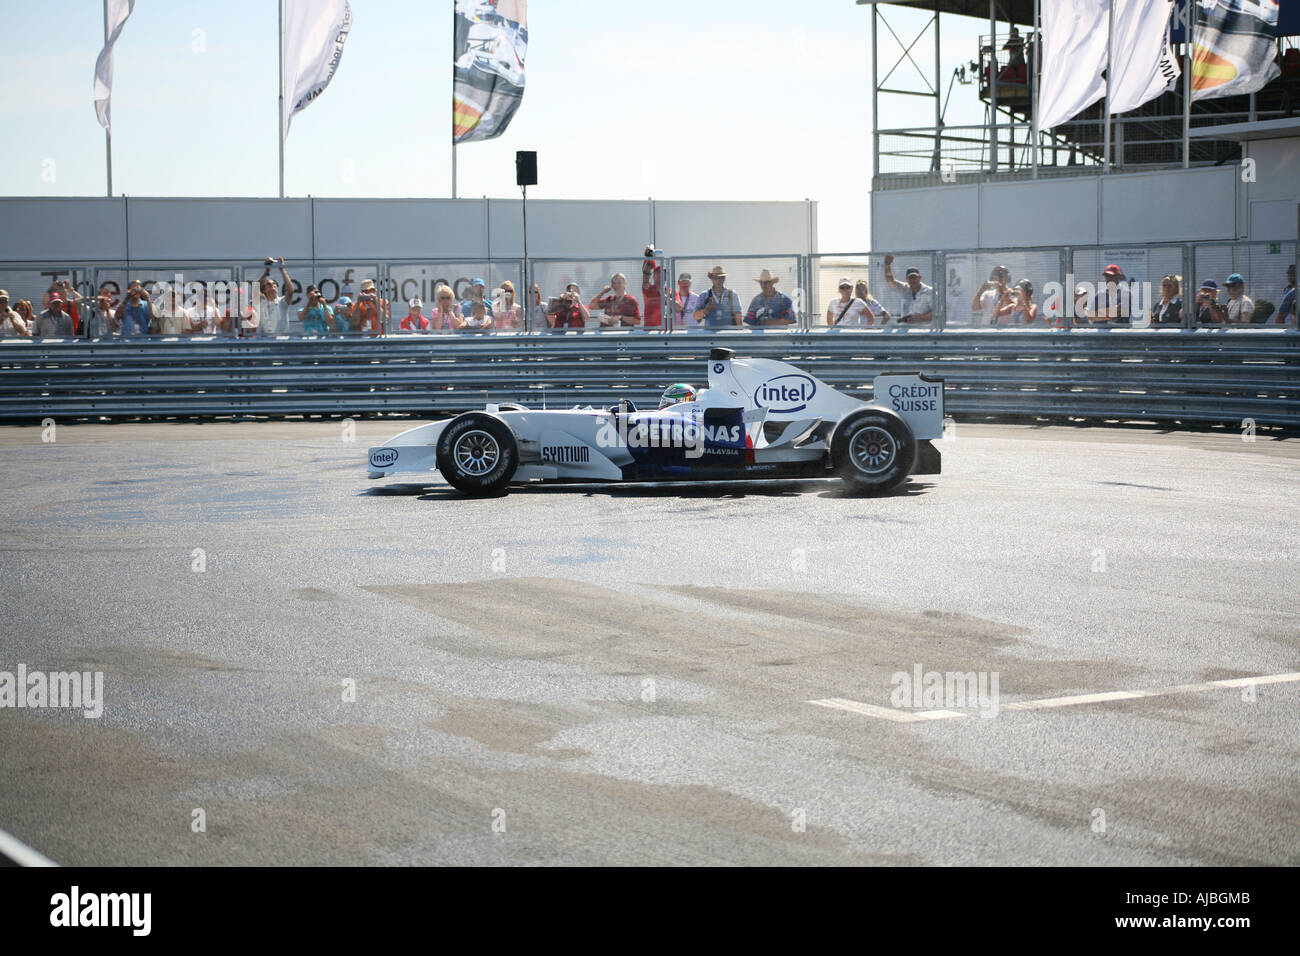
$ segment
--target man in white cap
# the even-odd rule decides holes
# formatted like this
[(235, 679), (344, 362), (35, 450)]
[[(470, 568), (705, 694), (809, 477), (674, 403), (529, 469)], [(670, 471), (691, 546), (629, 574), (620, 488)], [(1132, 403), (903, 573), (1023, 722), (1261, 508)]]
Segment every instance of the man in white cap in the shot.
[(742, 314), (736, 294), (733, 290), (725, 287), (726, 273), (722, 266), (718, 265), (708, 272), (708, 276), (712, 282), (712, 288), (701, 297), (699, 305), (694, 314), (695, 319), (708, 328), (724, 328), (740, 324)]
[(743, 320), (744, 324), (752, 326), (784, 326), (792, 324), (795, 320), (792, 299), (775, 288), (779, 278), (765, 267), (756, 279), (760, 286), (761, 292), (753, 298)]
[(827, 327), (860, 327), (867, 324), (863, 316), (868, 307), (864, 300), (854, 294), (854, 285), (849, 277), (842, 277), (838, 285), (840, 298), (829, 304), (826, 315)]
[(674, 327), (690, 329), (700, 327), (698, 322), (695, 318), (695, 312), (698, 308), (701, 296), (691, 291), (692, 277), (689, 273), (681, 273), (678, 278), (677, 290), (674, 295), (676, 313)]

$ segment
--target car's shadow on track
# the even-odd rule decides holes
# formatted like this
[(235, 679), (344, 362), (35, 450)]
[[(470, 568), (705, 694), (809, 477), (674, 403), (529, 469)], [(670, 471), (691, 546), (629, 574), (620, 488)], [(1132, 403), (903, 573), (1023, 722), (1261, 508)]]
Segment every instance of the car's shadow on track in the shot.
[[(934, 484), (913, 480), (882, 494), (866, 496), (849, 492), (835, 479), (798, 479), (787, 480), (732, 482), (693, 482), (641, 484), (576, 483), (568, 484), (543, 483), (513, 486), (508, 491), (482, 497), (577, 495), (592, 497), (663, 499), (735, 499), (749, 497), (795, 497), (814, 493), (823, 498), (880, 498), (915, 497), (928, 493)], [(415, 497), (427, 501), (474, 501), (446, 485), (398, 484), (366, 489), (357, 496), (389, 497)]]

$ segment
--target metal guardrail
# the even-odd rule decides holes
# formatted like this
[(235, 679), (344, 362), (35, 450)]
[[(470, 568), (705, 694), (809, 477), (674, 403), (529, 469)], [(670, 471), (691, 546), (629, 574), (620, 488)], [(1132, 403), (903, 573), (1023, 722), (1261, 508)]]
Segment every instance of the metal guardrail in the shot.
[(797, 365), (836, 387), (869, 399), (873, 377), (885, 370), (916, 370), (945, 378), (947, 410), (957, 417), (1036, 417), (1173, 422), (1300, 426), (1300, 335), (1283, 331), (1184, 332), (1175, 330), (878, 332), (837, 330), (829, 332), (737, 332), (682, 334), (499, 335), (486, 338), (168, 342), (19, 340), (0, 343), (0, 421), (21, 422), (98, 418), (400, 413), (431, 415), (480, 407), (485, 400), (541, 406), (607, 405), (620, 398), (650, 405), (669, 382), (703, 382), (708, 351), (716, 344), (734, 348), (740, 356), (774, 357)]

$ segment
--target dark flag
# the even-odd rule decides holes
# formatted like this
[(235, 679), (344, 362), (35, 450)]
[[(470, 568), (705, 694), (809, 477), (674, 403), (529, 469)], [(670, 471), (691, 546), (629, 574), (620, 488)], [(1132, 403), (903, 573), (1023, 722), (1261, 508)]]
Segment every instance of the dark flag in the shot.
[(527, 45), (526, 0), (455, 0), (455, 56), (453, 82), (453, 143), (490, 139), (504, 132), (521, 101), (525, 84), (524, 63)]

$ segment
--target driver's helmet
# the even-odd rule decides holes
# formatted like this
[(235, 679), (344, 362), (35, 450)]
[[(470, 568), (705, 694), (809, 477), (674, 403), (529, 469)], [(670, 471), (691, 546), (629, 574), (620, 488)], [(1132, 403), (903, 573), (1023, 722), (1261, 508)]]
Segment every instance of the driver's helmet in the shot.
[(663, 393), (659, 405), (660, 409), (684, 402), (692, 402), (696, 400), (697, 393), (695, 388), (688, 384), (678, 383), (669, 386)]

